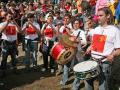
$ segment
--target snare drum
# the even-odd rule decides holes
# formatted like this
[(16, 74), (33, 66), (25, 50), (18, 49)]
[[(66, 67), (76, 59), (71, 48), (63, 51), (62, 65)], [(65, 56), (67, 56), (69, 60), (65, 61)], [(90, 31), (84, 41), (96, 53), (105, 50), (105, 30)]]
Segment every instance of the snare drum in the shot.
[(100, 69), (98, 63), (95, 61), (88, 60), (90, 61), (86, 61), (79, 63), (73, 67), (73, 69), (77, 78), (83, 80), (85, 80), (93, 78), (99, 75), (100, 71)]
[(56, 60), (57, 63), (63, 65), (69, 62), (74, 55), (75, 53), (75, 49), (71, 48), (65, 48), (62, 44), (57, 42), (57, 44), (56, 42), (52, 48), (50, 53), (52, 57)]

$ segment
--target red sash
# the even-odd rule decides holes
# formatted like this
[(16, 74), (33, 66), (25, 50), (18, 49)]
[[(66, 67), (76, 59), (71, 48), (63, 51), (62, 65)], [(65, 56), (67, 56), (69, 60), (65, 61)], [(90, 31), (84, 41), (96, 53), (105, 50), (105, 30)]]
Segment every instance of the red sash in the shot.
[(92, 49), (92, 50), (98, 52), (103, 53), (104, 48), (107, 36), (103, 35), (100, 35), (96, 34), (93, 36)]
[(35, 32), (37, 31), (32, 28), (32, 27), (28, 27), (27, 29), (26, 27), (26, 32), (28, 35), (33, 34), (37, 33)]
[(44, 31), (45, 36), (48, 37), (52, 38), (53, 36), (53, 32), (52, 28), (46, 28)]
[(16, 35), (16, 26), (7, 26), (6, 31), (6, 35)]

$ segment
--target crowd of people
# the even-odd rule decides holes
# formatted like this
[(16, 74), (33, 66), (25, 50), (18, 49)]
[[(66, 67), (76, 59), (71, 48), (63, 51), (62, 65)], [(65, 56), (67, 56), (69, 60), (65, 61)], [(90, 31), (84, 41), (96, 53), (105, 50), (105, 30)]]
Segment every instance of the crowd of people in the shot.
[[(93, 90), (93, 81), (98, 78), (99, 84), (99, 90), (109, 90), (109, 85), (108, 83), (110, 79), (112, 62), (114, 58), (120, 55), (120, 16), (120, 1), (118, 0), (67, 0), (47, 0), (20, 2), (16, 2), (13, 0), (8, 0), (8, 2), (1, 2), (0, 5), (0, 44), (0, 53), (2, 58), (0, 67), (3, 78), (6, 74), (7, 64), (7, 59), (10, 54), (11, 56), (11, 64), (15, 73), (17, 69), (17, 58), (16, 58), (19, 54), (18, 45), (20, 44), (22, 45), (22, 49), (25, 53), (25, 57), (23, 63), (28, 71), (31, 66), (36, 70), (37, 64), (37, 52), (41, 52), (43, 56), (43, 64), (41, 72), (47, 72), (49, 67), (52, 74), (55, 73), (58, 75), (61, 73), (63, 73), (60, 83), (63, 87), (66, 85), (69, 78), (69, 74), (73, 69), (74, 66), (82, 62), (89, 60), (96, 61), (98, 64), (99, 62), (100, 72), (98, 76), (85, 80), (85, 90)], [(71, 47), (73, 51), (69, 53), (75, 52), (69, 59), (69, 62), (60, 64), (55, 62), (61, 58), (65, 59), (63, 51), (59, 52), (58, 48), (63, 46), (67, 53)], [(79, 90), (80, 86), (80, 78), (75, 77), (72, 88), (74, 90)], [(56, 49), (55, 53), (51, 54), (51, 50), (57, 45), (60, 46)], [(61, 56), (55, 56), (60, 53)], [(59, 44), (61, 42), (62, 46)], [(107, 59), (103, 61), (103, 59)]]

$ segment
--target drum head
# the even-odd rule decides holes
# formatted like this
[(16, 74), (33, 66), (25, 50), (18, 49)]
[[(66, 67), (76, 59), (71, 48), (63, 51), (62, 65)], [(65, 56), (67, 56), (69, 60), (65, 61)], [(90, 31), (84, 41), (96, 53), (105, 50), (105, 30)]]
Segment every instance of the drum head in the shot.
[(66, 48), (65, 51), (60, 54), (58, 58), (57, 63), (63, 65), (69, 62), (69, 60), (70, 62), (75, 53), (75, 50), (72, 48)]
[(76, 72), (83, 72), (91, 70), (97, 67), (98, 65), (99, 64), (95, 61), (85, 61), (80, 63), (79, 63), (73, 67), (73, 70)]
[(75, 48), (79, 45), (73, 41), (72, 41), (68, 38), (73, 37), (66, 34), (64, 35), (62, 35), (60, 39), (60, 42), (66, 47), (70, 47)]

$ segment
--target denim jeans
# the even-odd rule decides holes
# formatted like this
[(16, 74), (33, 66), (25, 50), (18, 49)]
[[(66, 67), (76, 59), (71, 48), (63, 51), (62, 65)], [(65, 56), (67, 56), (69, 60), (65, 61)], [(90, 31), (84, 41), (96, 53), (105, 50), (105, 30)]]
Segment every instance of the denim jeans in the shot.
[[(111, 70), (111, 65), (107, 63), (106, 65), (106, 63), (102, 63), (100, 67), (101, 71), (100, 69), (101, 72), (98, 77), (99, 83), (99, 90), (109, 90), (108, 83), (110, 78)], [(93, 83), (93, 81), (97, 78), (92, 78), (94, 79), (86, 80), (85, 83), (85, 89), (88, 90), (94, 90)]]
[[(79, 50), (78, 50), (76, 54), (76, 62), (77, 60), (76, 64), (81, 62), (85, 60), (84, 59), (82, 55), (83, 52)], [(80, 86), (80, 78), (79, 80), (76, 76), (73, 83), (73, 85), (72, 90), (79, 90)]]
[(61, 83), (62, 81), (62, 85), (65, 85), (67, 83), (69, 74), (70, 69), (72, 68), (74, 64), (74, 60), (73, 60), (69, 62), (63, 66), (63, 73)]
[(31, 63), (36, 66), (37, 64), (37, 56), (38, 46), (38, 42), (33, 40), (27, 40), (26, 38), (25, 43), (25, 63), (28, 67)]

